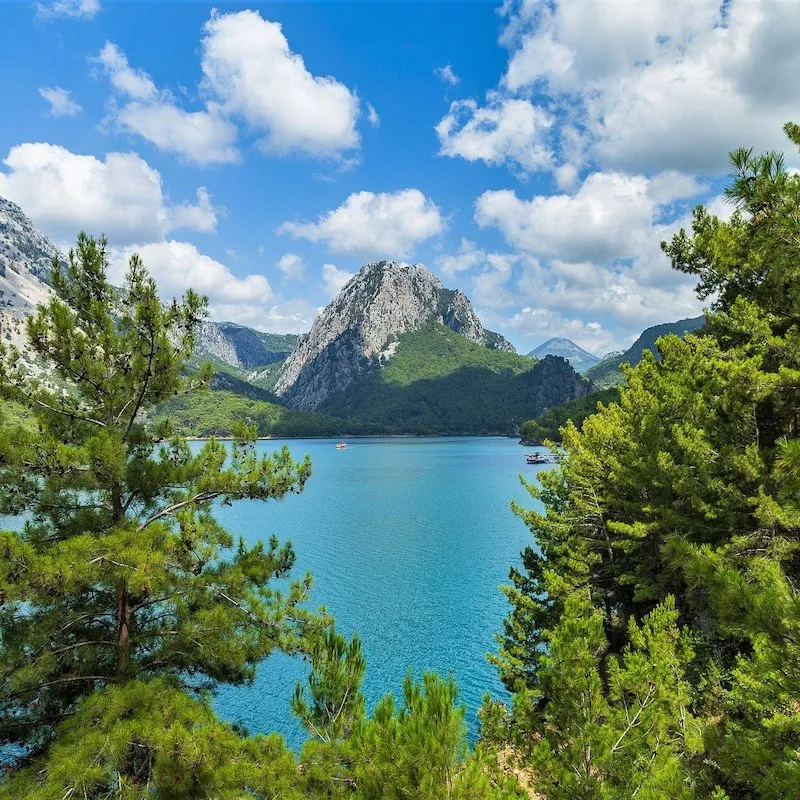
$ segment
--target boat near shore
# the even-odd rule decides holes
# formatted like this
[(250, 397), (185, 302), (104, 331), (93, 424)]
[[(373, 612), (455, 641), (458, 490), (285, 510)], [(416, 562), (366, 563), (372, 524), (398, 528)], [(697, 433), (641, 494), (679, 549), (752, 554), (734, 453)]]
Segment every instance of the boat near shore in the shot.
[(551, 460), (549, 456), (541, 453), (532, 453), (526, 455), (526, 462), (533, 465), (550, 463)]

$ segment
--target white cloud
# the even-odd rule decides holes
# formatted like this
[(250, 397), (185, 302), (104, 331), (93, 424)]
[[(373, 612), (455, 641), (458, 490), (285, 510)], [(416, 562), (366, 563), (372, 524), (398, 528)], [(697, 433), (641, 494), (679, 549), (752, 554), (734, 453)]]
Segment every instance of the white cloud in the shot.
[(168, 101), (152, 103), (131, 102), (119, 109), (115, 117), (121, 127), (129, 132), (137, 134), (162, 150), (175, 153), (201, 165), (235, 162), (239, 160), (239, 154), (235, 146), (237, 131), (235, 126), (216, 112), (210, 111), (187, 112)]
[(334, 264), (327, 263), (322, 266), (322, 277), (324, 289), (331, 298), (335, 297), (344, 286), (355, 274), (338, 268)]
[(226, 265), (202, 253), (192, 244), (178, 241), (163, 241), (114, 250), (112, 254), (110, 274), (113, 280), (122, 281), (130, 255), (135, 252), (141, 256), (143, 262), (157, 282), (161, 296), (166, 299), (182, 295), (188, 287), (208, 296), (210, 316), (217, 321), (233, 321), (271, 332), (302, 332), (308, 330), (313, 320), (314, 311), (305, 300), (288, 300), (275, 296), (268, 281), (263, 275), (251, 274), (241, 278), (234, 275)]
[(212, 230), (217, 219), (209, 195), (204, 189), (198, 190), (198, 204), (170, 205), (164, 196), (160, 174), (136, 154), (111, 152), (102, 160), (93, 156), (75, 154), (63, 147), (46, 143), (25, 143), (12, 148), (3, 162), (7, 171), (0, 171), (0, 194), (19, 204), (37, 225), (57, 241), (73, 241), (81, 229), (93, 234), (105, 233), (115, 246), (161, 239), (169, 230), (180, 227), (202, 230)]
[(225, 118), (217, 104), (208, 103), (204, 111), (188, 112), (178, 106), (169, 92), (160, 91), (147, 73), (130, 66), (124, 53), (115, 44), (107, 42), (95, 60), (104, 70), (118, 94), (127, 99), (121, 106), (112, 105), (111, 118), (123, 130), (140, 136), (162, 150), (175, 153), (198, 164), (227, 163), (237, 161), (239, 157), (235, 144), (238, 133), (235, 125)]
[(435, 68), (434, 73), (440, 80), (452, 86), (457, 85), (460, 81), (459, 76), (455, 74), (454, 70), (450, 64), (446, 64), (445, 66)]
[(586, 350), (599, 355), (603, 355), (619, 343), (613, 333), (596, 321), (585, 322), (580, 319), (564, 315), (548, 308), (525, 306), (508, 321), (508, 328), (523, 337), (534, 346), (553, 337), (562, 337), (570, 339)]
[(454, 278), (460, 273), (475, 269), (482, 261), (484, 257), (484, 253), (472, 241), (462, 238), (458, 251), (454, 254), (444, 254), (438, 257), (437, 263), (442, 273), (449, 278)]
[(36, 4), (36, 14), (39, 19), (48, 20), (59, 18), (86, 19), (91, 19), (100, 11), (101, 7), (99, 0), (53, 0), (53, 2)]
[(509, 95), (524, 94), (532, 88), (579, 123), (585, 136), (583, 157), (609, 169), (649, 173), (663, 170), (694, 171), (709, 175), (726, 169), (728, 151), (743, 144), (761, 150), (785, 147), (780, 125), (795, 116), (800, 96), (800, 86), (784, 77), (800, 69), (800, 55), (794, 34), (800, 25), (800, 4), (771, 0), (655, 0), (637, 4), (635, 14), (628, 2), (599, 3), (594, 0), (559, 0), (554, 4), (524, 3), (515, 7), (504, 40), (512, 52), (501, 86)]
[(574, 194), (541, 195), (523, 201), (512, 190), (486, 191), (476, 201), (475, 219), (481, 226), (497, 226), (512, 245), (533, 254), (576, 262), (590, 260), (597, 262), (637, 257), (653, 234), (652, 228), (661, 205), (669, 201), (696, 194), (700, 188), (695, 181), (670, 173), (650, 180), (641, 176), (598, 172), (590, 175)]
[(227, 266), (199, 252), (195, 246), (189, 243), (177, 241), (164, 241), (134, 246), (120, 253), (114, 264), (114, 277), (121, 277), (130, 253), (137, 252), (158, 283), (162, 296), (171, 298), (182, 293), (188, 286), (208, 296), (212, 304), (217, 302), (231, 304), (248, 302), (254, 304), (266, 303), (273, 297), (269, 281), (262, 275), (249, 275), (242, 279), (235, 277)]
[(302, 277), (305, 268), (305, 264), (303, 259), (300, 255), (292, 253), (285, 253), (276, 263), (276, 267), (283, 273), (286, 278), (293, 279), (298, 279)]
[(435, 127), (440, 143), (440, 155), (463, 158), (469, 161), (483, 161), (491, 165), (508, 165), (525, 174), (551, 168), (553, 164), (553, 154), (546, 140), (554, 120), (547, 112), (535, 106), (527, 99), (507, 98), (496, 92), (490, 92), (485, 106), (481, 107), (472, 99), (460, 100), (451, 104), (449, 112)]
[(122, 50), (112, 42), (106, 42), (104, 46), (96, 58), (96, 62), (103, 67), (116, 91), (135, 100), (155, 100), (159, 93), (155, 84), (147, 73), (142, 70), (132, 68)]
[(406, 189), (391, 193), (375, 193), (364, 191), (351, 194), (341, 206), (322, 215), (317, 223), (285, 222), (278, 231), (315, 242), (324, 241), (333, 252), (397, 259), (408, 257), (416, 245), (440, 233), (445, 225), (438, 206), (417, 189)]
[(169, 209), (170, 229), (182, 228), (202, 232), (215, 232), (218, 219), (218, 209), (213, 206), (210, 194), (205, 187), (199, 187), (196, 192), (197, 204), (184, 203), (173, 206)]
[(376, 127), (380, 127), (380, 118), (375, 108), (369, 103), (366, 104), (367, 115), (367, 119), (371, 126)]
[(332, 77), (316, 76), (309, 72), (301, 55), (292, 52), (280, 24), (263, 19), (258, 12), (248, 10), (229, 14), (214, 13), (205, 26), (202, 61), (205, 87), (216, 96), (226, 112), (244, 119), (251, 129), (263, 135), (261, 145), (266, 151), (280, 154), (299, 152), (315, 156), (338, 156), (359, 146), (360, 138), (355, 126), (360, 110), (356, 93)]
[(38, 91), (40, 96), (50, 104), (48, 115), (52, 117), (56, 117), (75, 116), (82, 111), (82, 107), (71, 98), (71, 91), (56, 86), (54, 87), (41, 87)]

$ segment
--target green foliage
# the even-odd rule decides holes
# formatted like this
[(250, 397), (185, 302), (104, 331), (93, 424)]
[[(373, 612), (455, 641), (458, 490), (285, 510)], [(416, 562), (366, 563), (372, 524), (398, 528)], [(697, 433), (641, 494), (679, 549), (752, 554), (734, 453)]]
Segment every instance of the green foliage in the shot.
[[(715, 298), (702, 336), (665, 336), (658, 341), (660, 360), (646, 351), (637, 367), (627, 367), (619, 399), (584, 420), (581, 431), (570, 422), (563, 429), (561, 469), (541, 474), (541, 486), (527, 486), (532, 496), (543, 502), (543, 513), (515, 508), (536, 537), (506, 590), (512, 606), (495, 660), (505, 683), (514, 693), (514, 706), (507, 718), (491, 707), (486, 714), (488, 732), (510, 731), (523, 766), (539, 772), (536, 786), (546, 798), (627, 796), (617, 786), (642, 787), (635, 796), (775, 799), (795, 795), (800, 775), (800, 598), (800, 327), (800, 287), (797, 243), (800, 239), (800, 177), (786, 172), (780, 156), (733, 153), (734, 180), (728, 196), (737, 208), (729, 221), (718, 220), (701, 207), (694, 212), (692, 235), (682, 231), (664, 248), (677, 269), (699, 276), (699, 296)], [(658, 716), (627, 740), (628, 753), (606, 747), (618, 728), (620, 702), (628, 715), (649, 694), (660, 699), (652, 708)], [(591, 750), (592, 764), (581, 772), (580, 758)], [(800, 147), (800, 128), (787, 126), (792, 139)]]
[(524, 420), (586, 391), (586, 384), (563, 359), (549, 358), (537, 363), (526, 357), (477, 345), (442, 325), (432, 324), (400, 337), (395, 355), (382, 367), (376, 363), (371, 371), (344, 391), (329, 398), (321, 410), (360, 422), (364, 430), (371, 429), (386, 433), (486, 433), (515, 434)]
[(533, 420), (529, 420), (523, 423), (520, 429), (522, 444), (529, 445), (542, 445), (546, 441), (561, 442), (561, 429), (570, 421), (580, 430), (585, 419), (598, 411), (600, 404), (606, 405), (615, 402), (619, 399), (619, 391), (615, 388), (611, 388), (585, 395), (565, 402), (551, 409)]
[(244, 395), (222, 390), (214, 390), (209, 392), (198, 392), (171, 398), (158, 406), (152, 413), (154, 422), (169, 420), (180, 433), (194, 437), (229, 437), (238, 424), (245, 423), (254, 426), (258, 436), (290, 437), (295, 436), (338, 436), (369, 431), (356, 424), (322, 414), (295, 411), (275, 403), (251, 399)]
[(239, 800), (246, 797), (300, 798), (296, 762), (278, 735), (245, 737), (219, 721), (205, 702), (192, 699), (169, 682), (160, 679), (150, 682), (134, 681), (107, 687), (91, 694), (73, 717), (63, 724), (45, 763), (39, 762), (0, 784), (0, 799), (49, 800), (74, 797), (79, 798), (130, 800), (213, 798), (217, 800)]
[(311, 664), (307, 690), (298, 682), (292, 702), (292, 710), (311, 734), (324, 742), (342, 739), (351, 734), (357, 722), (363, 718), (365, 709), (364, 698), (360, 691), (365, 668), (360, 641), (357, 636), (348, 643), (332, 626), (316, 635), (308, 648)]
[(686, 798), (694, 796), (686, 777), (685, 762), (700, 748), (700, 728), (688, 711), (690, 697), (682, 666), (692, 657), (676, 626), (677, 614), (670, 597), (637, 625), (632, 619), (628, 632), (629, 642), (620, 655), (606, 656), (608, 646), (602, 614), (593, 607), (586, 593), (573, 593), (567, 598), (560, 620), (547, 635), (547, 652), (542, 656), (536, 693), (520, 693), (515, 699), (517, 720), (525, 720), (524, 734), (513, 720), (506, 721), (518, 760), (532, 765), (536, 789), (550, 800), (625, 798)]
[(657, 343), (660, 338), (673, 334), (681, 337), (701, 329), (705, 323), (705, 317), (699, 317), (681, 320), (673, 323), (665, 323), (648, 328), (642, 333), (630, 348), (620, 355), (604, 359), (590, 368), (584, 373), (594, 386), (601, 390), (620, 386), (624, 381), (624, 375), (621, 368), (624, 363), (634, 367), (640, 362), (646, 350), (658, 356), (659, 351)]
[(208, 373), (187, 380), (182, 377), (206, 305), (190, 291), (182, 302), (164, 306), (138, 257), (132, 256), (124, 287), (116, 291), (107, 283), (105, 243), (82, 235), (64, 270), (53, 268), (52, 284), (58, 295), (27, 321), (32, 350), (48, 362), (63, 389), (54, 389), (24, 372), (14, 351), (0, 354), (0, 392), (35, 416), (36, 428), (0, 430), (0, 514), (26, 515), (22, 531), (0, 533), (0, 682), (0, 740), (27, 758), (38, 756), (52, 739), (56, 724), (74, 714), (92, 690), (166, 676), (177, 686), (203, 689), (220, 681), (242, 683), (251, 680), (256, 664), (275, 648), (295, 649), (312, 617), (299, 607), (309, 583), (294, 583), (283, 593), (268, 587), (272, 578), (286, 575), (295, 560), (291, 548), (274, 541), (249, 548), (226, 532), (213, 518), (213, 504), (243, 498), (276, 499), (301, 490), (310, 473), (310, 462), (294, 463), (287, 449), (266, 457), (256, 454), (251, 430), (240, 426), (230, 450), (214, 440), (195, 453), (183, 439), (172, 437), (170, 422), (147, 423), (144, 413), (173, 395), (199, 386)]
[(372, 718), (357, 729), (349, 745), (353, 779), (357, 788), (355, 796), (359, 800), (399, 800), (412, 797), (421, 800), (510, 800), (523, 797), (514, 781), (503, 778), (479, 755), (467, 756), (465, 737), (464, 706), (456, 706), (457, 690), (453, 681), (426, 674), (420, 685), (407, 675), (404, 685), (404, 705), (398, 709), (392, 696), (387, 694), (377, 705)]

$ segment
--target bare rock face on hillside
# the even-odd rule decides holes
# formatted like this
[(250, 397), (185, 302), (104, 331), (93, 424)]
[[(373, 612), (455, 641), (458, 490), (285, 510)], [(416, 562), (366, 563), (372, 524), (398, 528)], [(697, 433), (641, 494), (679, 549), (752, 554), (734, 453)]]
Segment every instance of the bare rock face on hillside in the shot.
[(26, 343), (24, 335), (25, 318), (35, 310), (37, 304), (46, 303), (53, 293), (47, 283), (53, 258), (62, 260), (63, 256), (55, 245), (39, 231), (17, 205), (0, 197), (0, 337), (7, 343), (14, 344), (24, 350)]
[(446, 289), (440, 280), (423, 266), (383, 261), (365, 265), (347, 284), (316, 320), (310, 332), (302, 336), (281, 370), (275, 390), (292, 407), (304, 410), (315, 409), (335, 392), (344, 389), (360, 375), (375, 357), (390, 358), (394, 351), (393, 345), (401, 335), (435, 322), (445, 325), (474, 343), (513, 352), (514, 348), (502, 337), (484, 329), (467, 298), (462, 292)]

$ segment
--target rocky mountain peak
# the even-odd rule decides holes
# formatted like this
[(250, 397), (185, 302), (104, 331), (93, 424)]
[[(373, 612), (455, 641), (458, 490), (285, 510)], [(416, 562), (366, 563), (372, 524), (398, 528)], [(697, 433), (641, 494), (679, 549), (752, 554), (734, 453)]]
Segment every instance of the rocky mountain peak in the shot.
[(302, 337), (285, 363), (274, 390), (292, 406), (303, 410), (316, 408), (331, 394), (348, 386), (378, 357), (390, 358), (393, 352), (392, 344), (403, 334), (433, 322), (445, 325), (473, 342), (494, 348), (513, 351), (513, 347), (503, 338), (484, 329), (466, 296), (460, 291), (446, 289), (440, 280), (421, 264), (408, 264), (391, 261), (381, 261), (364, 265), (317, 318), (310, 332)]

